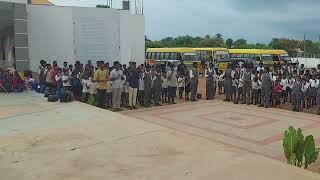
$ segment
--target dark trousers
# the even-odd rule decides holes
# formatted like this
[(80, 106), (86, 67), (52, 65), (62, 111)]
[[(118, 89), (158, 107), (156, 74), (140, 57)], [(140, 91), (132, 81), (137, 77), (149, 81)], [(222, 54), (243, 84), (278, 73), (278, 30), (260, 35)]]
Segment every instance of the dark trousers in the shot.
[(168, 90), (169, 103), (174, 103), (175, 101), (176, 95), (177, 87), (173, 87), (169, 86), (168, 89)]
[(103, 107), (105, 106), (106, 94), (106, 90), (102, 89), (97, 89), (97, 99), (98, 107), (104, 108)]

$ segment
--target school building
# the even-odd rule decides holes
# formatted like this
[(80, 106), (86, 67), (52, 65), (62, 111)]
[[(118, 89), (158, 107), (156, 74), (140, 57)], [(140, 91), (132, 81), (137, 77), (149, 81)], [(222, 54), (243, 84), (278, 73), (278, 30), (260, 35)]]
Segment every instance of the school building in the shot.
[(5, 68), (15, 67), (18, 71), (28, 70), (37, 71), (41, 59), (46, 60), (48, 63), (56, 60), (60, 66), (65, 60), (72, 64), (79, 61), (85, 64), (87, 60), (98, 61), (102, 60), (111, 63), (116, 60), (126, 64), (130, 61), (135, 61), (138, 63), (144, 63), (145, 39), (145, 20), (142, 14), (131, 13), (128, 7), (122, 9), (87, 7), (75, 7), (57, 6), (51, 3), (47, 0), (0, 0), (0, 67)]

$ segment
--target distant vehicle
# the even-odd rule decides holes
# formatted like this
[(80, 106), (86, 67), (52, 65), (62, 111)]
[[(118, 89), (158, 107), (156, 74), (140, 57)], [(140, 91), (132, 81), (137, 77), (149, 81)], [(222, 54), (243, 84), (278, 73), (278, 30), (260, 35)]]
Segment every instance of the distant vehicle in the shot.
[(222, 70), (223, 71), (227, 69), (227, 65), (231, 63), (228, 50), (227, 48), (223, 48), (218, 47), (214, 48), (194, 48), (197, 54), (199, 59), (201, 62), (201, 64), (205, 64), (209, 62), (210, 63), (217, 64), (217, 66), (218, 70)]
[(279, 64), (278, 63), (282, 64), (286, 62), (286, 63), (291, 64), (292, 64), (292, 61), (290, 57), (289, 56), (288, 52), (284, 50), (264, 50), (266, 54), (267, 53), (270, 54), (272, 57), (273, 63)]
[(146, 64), (148, 64), (152, 66), (159, 65), (167, 65), (169, 62), (176, 65), (179, 64), (180, 60), (184, 60), (184, 62), (188, 68), (192, 68), (192, 64), (196, 61), (199, 65), (201, 63), (200, 62), (197, 55), (195, 50), (191, 48), (148, 48), (146, 52)]
[(262, 64), (263, 64), (263, 66), (273, 67), (273, 62), (271, 54), (268, 51), (260, 49), (229, 49), (230, 59), (233, 60), (250, 60), (248, 59), (255, 60), (257, 65)]

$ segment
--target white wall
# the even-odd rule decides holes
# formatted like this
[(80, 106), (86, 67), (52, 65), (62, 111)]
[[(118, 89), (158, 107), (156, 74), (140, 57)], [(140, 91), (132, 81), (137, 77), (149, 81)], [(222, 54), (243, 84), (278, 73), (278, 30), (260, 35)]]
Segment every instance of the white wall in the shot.
[(29, 5), (28, 10), (28, 27), (29, 37), (30, 65), (32, 71), (36, 71), (40, 60), (43, 59), (50, 63), (55, 60), (58, 61), (58, 65), (62, 65), (63, 61), (68, 61), (72, 65), (78, 60), (85, 64), (89, 60), (95, 61), (102, 60), (111, 63), (116, 60), (127, 65), (129, 61), (134, 61), (141, 65), (144, 61), (145, 40), (144, 37), (144, 16), (130, 14), (126, 11), (121, 11), (113, 9), (97, 8), (67, 7), (46, 6), (36, 5)]
[(140, 15), (135, 15), (131, 14), (130, 15), (128, 11), (120, 11), (120, 45), (121, 59), (121, 63), (126, 64), (130, 61), (133, 61), (138, 63), (136, 64), (140, 64), (144, 63), (145, 39), (145, 21), (144, 16)]
[(0, 0), (0, 1), (14, 3), (21, 3), (26, 4), (27, 2), (27, 0)]
[(303, 64), (304, 64), (306, 68), (316, 68), (319, 63), (320, 65), (320, 58), (292, 58), (292, 62), (294, 63), (298, 61), (300, 65)]
[(75, 43), (75, 56), (76, 60), (80, 60), (81, 62), (86, 63), (90, 59), (93, 63), (102, 60), (110, 63), (116, 60), (120, 60), (120, 52), (119, 48), (120, 42), (120, 30), (119, 11), (114, 9), (96, 8), (89, 8), (73, 7), (72, 10), (74, 25), (75, 37), (74, 35)]
[(39, 61), (43, 59), (50, 63), (55, 60), (57, 61), (59, 65), (62, 65), (64, 61), (74, 62), (74, 54), (73, 33), (73, 29), (72, 12), (71, 8), (67, 7), (41, 6), (42, 5), (28, 5), (28, 21), (29, 47), (30, 67), (32, 71), (36, 71), (39, 65)]

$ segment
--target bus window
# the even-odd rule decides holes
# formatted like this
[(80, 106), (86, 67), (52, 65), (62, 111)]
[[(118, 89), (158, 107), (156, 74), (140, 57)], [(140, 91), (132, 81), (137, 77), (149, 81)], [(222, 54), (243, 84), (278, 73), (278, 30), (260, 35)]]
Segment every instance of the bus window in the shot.
[(162, 60), (164, 59), (164, 54), (166, 53), (160, 53), (160, 55), (159, 59)]
[(147, 52), (147, 59), (151, 59), (151, 53), (149, 52)]
[(275, 61), (279, 61), (280, 60), (278, 55), (272, 55), (272, 60)]
[(156, 58), (155, 53), (151, 53), (151, 58), (149, 59), (155, 59)]
[(160, 53), (157, 52), (155, 58), (157, 60), (161, 59), (160, 58)]
[(237, 58), (237, 55), (235, 54), (230, 54), (230, 58)]
[(168, 57), (170, 57), (170, 53), (165, 53), (164, 58), (165, 59), (167, 60), (171, 58)]
[(182, 54), (181, 53), (177, 53), (176, 56), (176, 60), (182, 60)]

